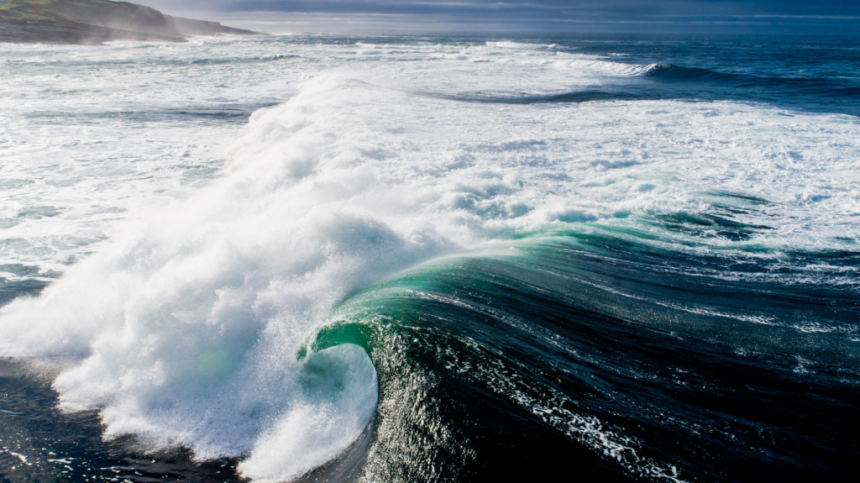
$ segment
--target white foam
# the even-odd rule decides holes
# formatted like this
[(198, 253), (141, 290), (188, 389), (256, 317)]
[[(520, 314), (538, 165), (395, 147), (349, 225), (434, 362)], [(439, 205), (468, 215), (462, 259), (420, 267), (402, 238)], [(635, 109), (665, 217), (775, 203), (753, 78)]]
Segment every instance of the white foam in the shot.
[(313, 354), (303, 369), (300, 379), (304, 393), (304, 400), (282, 416), (258, 438), (249, 457), (240, 464), (239, 469), (245, 475), (257, 481), (274, 483), (289, 480), (321, 465), (336, 455), (335, 451), (345, 448), (358, 438), (375, 412), (378, 390), (375, 370), (362, 349), (354, 345), (346, 344)]

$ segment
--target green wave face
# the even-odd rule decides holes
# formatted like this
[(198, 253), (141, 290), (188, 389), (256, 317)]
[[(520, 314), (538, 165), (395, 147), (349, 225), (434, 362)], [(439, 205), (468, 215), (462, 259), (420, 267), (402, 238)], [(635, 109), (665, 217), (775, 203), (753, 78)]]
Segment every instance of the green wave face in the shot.
[[(706, 456), (717, 449), (741, 461), (751, 448), (771, 447), (768, 438), (744, 418), (745, 412), (776, 406), (786, 390), (800, 398), (799, 405), (818, 406), (796, 379), (799, 360), (837, 377), (860, 370), (852, 316), (859, 304), (851, 289), (840, 288), (837, 268), (831, 284), (804, 284), (803, 263), (791, 269), (767, 257), (738, 258), (738, 251), (702, 256), (691, 251), (666, 250), (664, 244), (636, 233), (598, 230), (540, 233), (416, 267), (349, 299), (337, 309), (333, 322), (322, 327), (298, 354), (302, 358), (343, 345), (363, 347), (378, 371), (380, 393), (374, 443), (370, 446), (364, 479), (409, 479), (437, 468), (437, 481), (468, 481), (471, 475), (524, 476), (524, 470), (509, 463), (525, 456), (539, 462), (566, 455), (583, 468), (591, 468), (609, 478), (682, 479), (689, 474), (719, 475), (723, 464)], [(806, 303), (817, 296), (841, 302), (822, 312)], [(796, 259), (839, 260), (829, 253), (796, 253)], [(757, 389), (735, 401), (739, 385), (756, 383)], [(836, 408), (848, 393), (837, 391), (824, 404)], [(778, 445), (791, 445), (797, 433), (781, 433)], [(774, 408), (774, 419), (800, 417)], [(842, 259), (842, 269), (856, 265), (855, 258)], [(720, 408), (703, 414), (699, 405)], [(666, 435), (684, 431), (673, 443)]]

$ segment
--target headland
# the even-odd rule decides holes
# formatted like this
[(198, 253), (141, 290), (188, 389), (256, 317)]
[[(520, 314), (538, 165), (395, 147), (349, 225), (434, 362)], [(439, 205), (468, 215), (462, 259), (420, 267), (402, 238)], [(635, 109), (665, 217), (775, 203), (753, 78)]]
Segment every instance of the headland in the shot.
[(257, 35), (257, 32), (223, 26), (219, 23), (171, 16), (151, 8), (131, 3), (105, 0), (9, 0), (0, 5), (0, 42), (25, 43), (58, 43), (88, 45), (97, 45), (105, 42), (118, 40), (184, 42), (191, 36), (204, 35)]

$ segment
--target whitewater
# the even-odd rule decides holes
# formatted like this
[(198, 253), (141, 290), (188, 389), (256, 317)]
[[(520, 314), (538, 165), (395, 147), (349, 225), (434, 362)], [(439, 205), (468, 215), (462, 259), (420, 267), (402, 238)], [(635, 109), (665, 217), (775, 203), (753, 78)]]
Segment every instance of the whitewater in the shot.
[[(857, 421), (851, 417), (860, 380), (860, 292), (860, 168), (857, 49), (844, 48), (813, 72), (770, 60), (757, 67), (731, 60), (784, 45), (749, 42), (702, 43), (559, 39), (352, 38), (328, 36), (202, 37), (185, 44), (115, 42), (101, 47), (4, 45), (0, 54), (0, 297), (0, 351), (5, 399), (0, 400), (0, 476), (10, 481), (133, 478), (151, 460), (186, 458), (188, 465), (153, 478), (222, 481), (214, 468), (257, 482), (292, 481), (341, 460), (353, 465), (339, 479), (359, 481), (484, 481), (510, 470), (538, 476), (574, 461), (610, 480), (741, 481), (778, 467), (791, 479), (810, 474), (852, 475)], [(68, 442), (82, 431), (95, 434), (83, 448), (69, 449)], [(44, 401), (31, 408), (26, 391), (36, 391)]]

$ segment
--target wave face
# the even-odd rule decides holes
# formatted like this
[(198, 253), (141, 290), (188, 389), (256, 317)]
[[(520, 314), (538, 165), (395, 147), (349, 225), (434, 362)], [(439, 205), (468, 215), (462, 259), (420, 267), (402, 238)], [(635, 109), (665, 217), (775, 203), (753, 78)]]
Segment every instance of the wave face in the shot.
[[(803, 283), (791, 286), (757, 278), (774, 270), (771, 262), (751, 262), (743, 268), (711, 270), (705, 267), (726, 266), (722, 256), (698, 257), (664, 251), (619, 234), (585, 230), (535, 238), (429, 264), (401, 275), (347, 302), (337, 312), (337, 321), (321, 330), (311, 344), (315, 350), (347, 343), (365, 346), (380, 370), (381, 393), (379, 439), (366, 474), (369, 481), (414, 479), (416, 467), (396, 464), (405, 457), (453, 475), (451, 481), (553, 476), (562, 461), (609, 480), (711, 481), (774, 477), (800, 481), (825, 473), (842, 479), (853, 475), (851, 440), (859, 428), (851, 416), (857, 400), (856, 313), (859, 301), (854, 290)], [(403, 388), (402, 374), (420, 375)], [(823, 310), (817, 306), (823, 299), (833, 305)]]
[[(72, 474), (210, 480), (475, 481), (566, 475), (571, 465), (607, 480), (746, 481), (756, 477), (806, 481), (820, 474), (843, 480), (856, 475), (858, 345), (858, 133), (852, 105), (809, 86), (854, 86), (851, 71), (826, 77), (858, 51), (811, 44), (822, 64), (804, 80), (789, 79), (790, 61), (760, 70), (754, 89), (751, 72), (732, 71), (732, 60), (762, 47), (735, 40), (696, 58), (689, 42), (552, 39), (493, 42), (471, 39), (277, 38), (204, 41), (184, 45), (116, 44), (106, 48), (15, 46), (0, 61), (11, 68), (8, 84), (27, 104), (3, 100), (2, 243), (3, 307), (0, 311), (0, 381), (7, 393), (0, 475), (61, 482)], [(784, 92), (762, 95), (767, 81)], [(69, 73), (67, 82), (46, 73)], [(102, 84), (87, 84), (96, 71)]]

